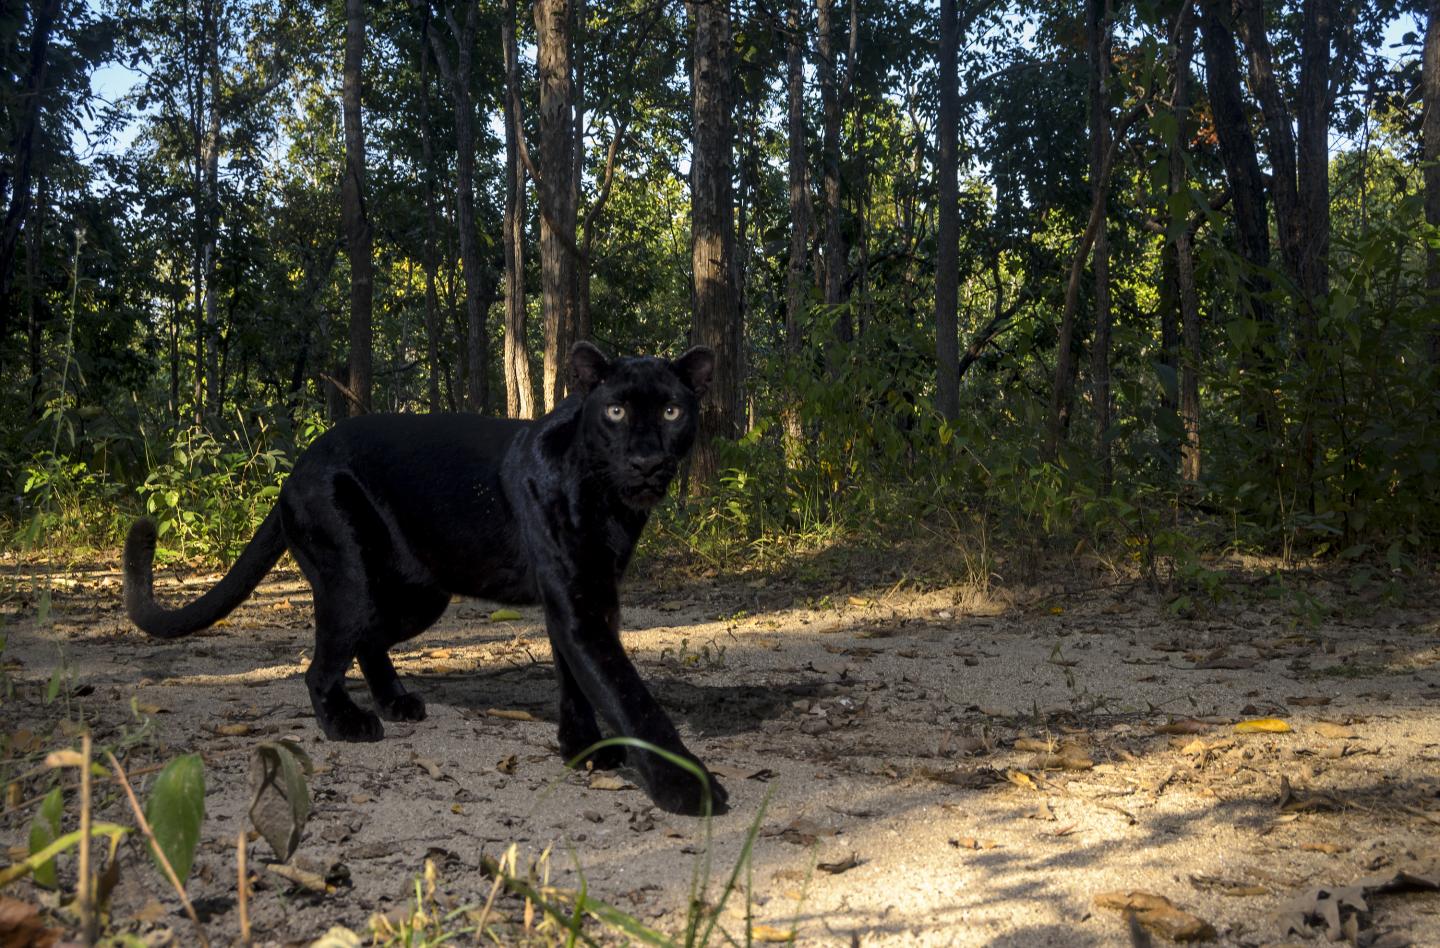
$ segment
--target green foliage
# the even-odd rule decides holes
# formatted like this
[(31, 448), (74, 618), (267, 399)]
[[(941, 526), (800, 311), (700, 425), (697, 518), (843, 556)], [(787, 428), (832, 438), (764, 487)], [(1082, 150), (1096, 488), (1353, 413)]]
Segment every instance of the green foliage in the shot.
[[(62, 834), (63, 800), (63, 789), (57, 785), (43, 800), (32, 822), (28, 839), (28, 848), (32, 856), (50, 847)], [(33, 878), (37, 885), (47, 888), (56, 888), (58, 883), (55, 862), (53, 858), (36, 866), (33, 871)]]
[(312, 804), (306, 777), (313, 772), (313, 765), (307, 754), (293, 740), (283, 740), (261, 743), (255, 747), (250, 770), (251, 800), (248, 812), (251, 822), (266, 840), (279, 861), (287, 861), (299, 845), (301, 834), (310, 814)]
[[(204, 795), (205, 791), (203, 762), (199, 754), (187, 754), (170, 761), (157, 777), (146, 802), (145, 814), (159, 848), (182, 884), (188, 879), (205, 814)], [(152, 849), (151, 854), (159, 867), (159, 858)]]

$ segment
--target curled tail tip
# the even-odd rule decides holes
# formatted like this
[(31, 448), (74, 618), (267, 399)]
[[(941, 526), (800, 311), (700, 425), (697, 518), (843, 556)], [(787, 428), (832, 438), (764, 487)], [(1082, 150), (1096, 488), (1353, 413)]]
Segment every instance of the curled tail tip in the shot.
[(157, 531), (154, 522), (147, 518), (140, 518), (133, 523), (128, 533), (125, 545), (124, 557), (127, 568), (141, 559), (148, 560), (153, 558), (157, 540)]
[(124, 595), (126, 609), (132, 621), (139, 625), (146, 606), (151, 604), (153, 581), (153, 560), (157, 539), (156, 525), (146, 517), (133, 522), (127, 536), (123, 553)]

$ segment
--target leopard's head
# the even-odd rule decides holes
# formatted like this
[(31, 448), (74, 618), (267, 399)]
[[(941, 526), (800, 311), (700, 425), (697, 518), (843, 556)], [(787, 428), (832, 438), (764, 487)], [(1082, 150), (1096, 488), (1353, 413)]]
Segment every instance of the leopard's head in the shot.
[(573, 388), (583, 396), (580, 419), (581, 433), (588, 457), (620, 500), (631, 508), (650, 509), (663, 498), (682, 461), (691, 450), (698, 430), (700, 400), (711, 382), (716, 354), (706, 347), (694, 347), (675, 360), (652, 357), (606, 359), (597, 347), (582, 341), (571, 350), (570, 360)]

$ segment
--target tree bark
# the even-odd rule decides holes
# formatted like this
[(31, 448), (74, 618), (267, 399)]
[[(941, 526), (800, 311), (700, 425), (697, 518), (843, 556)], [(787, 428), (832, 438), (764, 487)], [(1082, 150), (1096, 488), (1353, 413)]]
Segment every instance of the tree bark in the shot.
[(539, 150), (537, 190), (541, 208), (540, 230), (541, 284), (545, 347), (542, 372), (542, 395), (547, 413), (564, 396), (567, 385), (564, 362), (575, 336), (577, 297), (576, 260), (570, 249), (575, 243), (576, 206), (573, 197), (573, 134), (571, 56), (571, 12), (569, 0), (534, 0), (534, 17), (537, 34), (537, 64), (539, 87)]
[[(440, 307), (436, 283), (439, 265), (438, 228), (434, 174), (434, 138), (429, 109), (430, 97), (430, 69), (431, 55), (428, 42), (422, 38), (420, 45), (420, 126), (422, 150), (426, 223), (422, 263), (425, 282), (425, 300), (424, 323), (426, 339), (427, 384), (427, 405), (431, 414), (442, 411), (440, 385), (443, 372), (440, 363)], [(428, 6), (424, 12), (428, 29), (430, 12)]]
[(955, 0), (940, 0), (939, 45), (939, 106), (936, 169), (938, 181), (937, 242), (935, 288), (935, 313), (937, 384), (937, 409), (945, 419), (955, 420), (959, 413), (958, 388), (958, 217), (958, 21)]
[(45, 101), (45, 86), (49, 62), (49, 44), (54, 24), (60, 9), (60, 0), (45, 0), (44, 4), (36, 8), (31, 31), (29, 64), (25, 87), (25, 105), (20, 117), (14, 149), (6, 169), (0, 172), (0, 194), (8, 194), (8, 204), (0, 237), (0, 365), (3, 365), (4, 344), (8, 337), (11, 310), (10, 296), (13, 283), (14, 260), (20, 234), (29, 210), (31, 189), (30, 185), (41, 118)]
[(1094, 328), (1091, 377), (1095, 428), (1094, 448), (1100, 471), (1100, 493), (1108, 493), (1113, 473), (1109, 434), (1111, 419), (1110, 372), (1109, 367), (1111, 324), (1108, 227), (1108, 179), (1102, 172), (1110, 135), (1109, 76), (1111, 64), (1111, 33), (1113, 14), (1109, 0), (1089, 0), (1088, 45), (1091, 68), (1090, 85), (1091, 136), (1090, 163), (1092, 199), (1101, 209), (1102, 222), (1096, 235), (1092, 256), (1092, 270), (1094, 282)]
[[(822, 270), (824, 301), (828, 306), (838, 306), (843, 300), (845, 249), (840, 224), (841, 202), (840, 164), (842, 109), (836, 74), (836, 53), (834, 41), (833, 0), (816, 0), (818, 34), (817, 73), (820, 86), (823, 110), (822, 156), (824, 213)], [(848, 313), (838, 314), (835, 326), (835, 337), (845, 343), (853, 339), (853, 325)]]
[(226, 16), (224, 0), (214, 0), (205, 4), (206, 18), (205, 34), (208, 51), (209, 111), (203, 149), (204, 217), (203, 268), (203, 317), (205, 341), (206, 416), (212, 418), (222, 410), (223, 393), (220, 366), (220, 330), (218, 314), (218, 249), (220, 206), (218, 182), (218, 170), (222, 121), (220, 109), (222, 68), (220, 60), (220, 25)]
[(1183, 433), (1180, 448), (1180, 472), (1182, 481), (1191, 484), (1198, 482), (1201, 468), (1200, 437), (1200, 411), (1198, 377), (1200, 358), (1200, 317), (1191, 232), (1187, 215), (1175, 215), (1173, 208), (1184, 203), (1176, 199), (1188, 193), (1189, 187), (1186, 149), (1190, 134), (1190, 72), (1194, 46), (1195, 21), (1192, 7), (1186, 3), (1177, 14), (1178, 20), (1170, 30), (1175, 42), (1171, 53), (1173, 74), (1172, 105), (1176, 120), (1174, 136), (1168, 144), (1168, 189), (1171, 199), (1170, 233), (1165, 250), (1174, 283), (1174, 308), (1168, 318), (1170, 325), (1164, 334), (1167, 361), (1178, 373), (1178, 416)]
[(515, 418), (535, 418), (535, 400), (530, 371), (524, 274), (526, 199), (526, 174), (519, 153), (519, 136), (524, 132), (520, 126), (518, 50), (516, 36), (516, 0), (505, 0), (501, 15), (502, 46), (506, 71), (505, 87), (506, 195), (503, 229), (505, 263), (504, 284), (505, 320), (504, 361), (507, 407), (507, 416)]
[(709, 394), (701, 410), (700, 425), (690, 473), (691, 488), (703, 489), (716, 474), (714, 442), (717, 438), (734, 438), (738, 432), (739, 402), (738, 375), (739, 307), (734, 280), (733, 109), (733, 54), (729, 0), (689, 1), (686, 9), (694, 31), (691, 185), (693, 293), (692, 344), (710, 346), (718, 358)]
[[(1429, 0), (1428, 17), (1423, 49), (1422, 78), (1423, 119), (1422, 124), (1422, 154), (1424, 165), (1424, 207), (1426, 221), (1430, 226), (1440, 228), (1440, 0)], [(1433, 303), (1440, 300), (1440, 252), (1432, 247), (1427, 252), (1427, 286)], [(1440, 367), (1440, 327), (1431, 332), (1430, 353), (1432, 366)]]
[(362, 83), (365, 42), (365, 0), (346, 0), (346, 18), (342, 98), (345, 139), (345, 169), (342, 187), (342, 217), (350, 269), (349, 366), (348, 386), (353, 397), (349, 404), (349, 415), (354, 416), (370, 412), (372, 379), (373, 296), (372, 230), (367, 214), (364, 191), (365, 157), (362, 115)]
[[(792, 370), (798, 370), (800, 356), (804, 342), (803, 331), (807, 292), (806, 275), (810, 209), (810, 198), (807, 168), (804, 87), (804, 77), (806, 42), (803, 20), (803, 0), (790, 0), (787, 16), (787, 165), (789, 213), (791, 230), (786, 276), (786, 301), (784, 350)], [(792, 446), (796, 446), (802, 436), (799, 411), (791, 403), (785, 410), (786, 431)]]

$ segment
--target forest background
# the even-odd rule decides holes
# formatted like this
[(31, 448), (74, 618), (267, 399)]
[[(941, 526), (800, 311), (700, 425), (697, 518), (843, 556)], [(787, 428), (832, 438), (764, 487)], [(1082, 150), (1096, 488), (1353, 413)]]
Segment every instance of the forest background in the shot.
[(368, 411), (472, 411), (534, 418), (563, 397), (568, 346), (591, 338), (610, 354), (677, 353), (694, 341), (721, 355), (695, 462), (659, 530), (708, 562), (765, 560), (842, 541), (927, 537), (988, 578), (995, 539), (1030, 548), (1117, 550), (1150, 574), (1203, 584), (1202, 555), (1226, 551), (1338, 558), (1380, 575), (1432, 563), (1440, 525), (1440, 4), (1391, 0), (1002, 2), (879, 0), (761, 2), (346, 0), (18, 0), (1, 16), (0, 463), (7, 542), (17, 550), (113, 550), (127, 522), (143, 510), (159, 521), (163, 556), (228, 561), (245, 543), (298, 452), (340, 416)]

